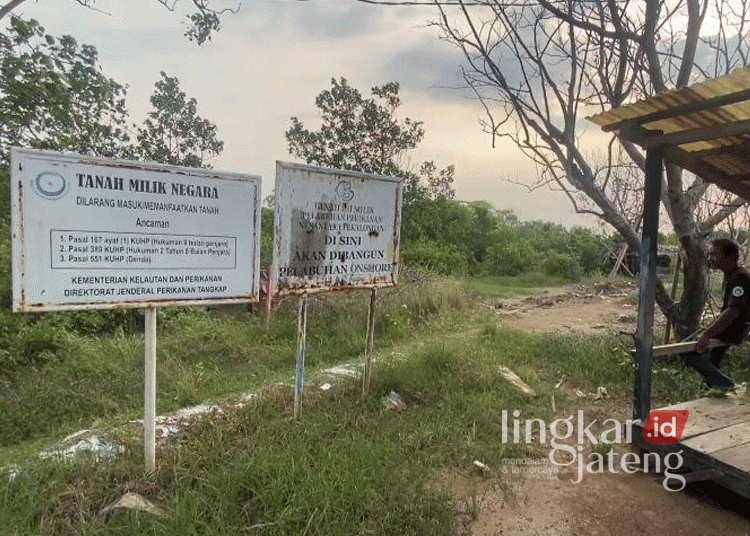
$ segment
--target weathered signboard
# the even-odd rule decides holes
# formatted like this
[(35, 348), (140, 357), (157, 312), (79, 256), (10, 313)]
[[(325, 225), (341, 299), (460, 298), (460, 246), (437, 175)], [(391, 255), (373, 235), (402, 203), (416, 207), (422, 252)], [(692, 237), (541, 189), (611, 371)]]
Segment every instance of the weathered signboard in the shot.
[(13, 235), (13, 306), (15, 311), (34, 311), (96, 307), (136, 307), (148, 304), (220, 303), (257, 300), (259, 282), (260, 178), (195, 169), (92, 158), (41, 151), (13, 148), (11, 155), (11, 176)]
[(379, 176), (303, 165), (277, 162), (275, 190), (275, 245), (272, 272), (272, 287), (275, 292), (302, 292), (312, 289), (389, 286), (396, 283), (398, 266), (401, 207), (401, 182), (398, 178)]

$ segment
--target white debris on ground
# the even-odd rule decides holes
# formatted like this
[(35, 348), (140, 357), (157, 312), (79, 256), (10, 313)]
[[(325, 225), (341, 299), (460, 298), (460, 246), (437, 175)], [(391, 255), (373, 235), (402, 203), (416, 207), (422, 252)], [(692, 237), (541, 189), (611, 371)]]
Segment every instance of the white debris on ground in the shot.
[(321, 374), (327, 374), (337, 376), (342, 376), (354, 378), (360, 378), (360, 372), (356, 369), (346, 366), (337, 366), (324, 370)]
[(16, 464), (10, 464), (1, 468), (0, 469), (0, 474), (5, 474), (10, 481), (14, 481), (21, 473), (21, 467)]
[(504, 366), (498, 366), (498, 369), (503, 376), (510, 382), (520, 390), (524, 393), (532, 397), (536, 397), (537, 395), (535, 391), (530, 387), (514, 372), (508, 368)]
[(134, 493), (127, 493), (119, 499), (106, 507), (99, 512), (99, 516), (106, 520), (117, 514), (128, 514), (132, 512), (144, 512), (162, 518), (172, 517), (168, 510), (154, 504), (138, 494)]
[[(196, 423), (198, 419), (204, 416), (212, 414), (220, 414), (225, 411), (220, 406), (213, 404), (200, 404), (190, 407), (181, 409), (173, 413), (156, 417), (155, 422), (155, 430), (157, 440), (173, 440), (178, 438), (181, 430), (185, 427)], [(144, 425), (142, 419), (131, 422), (141, 429)]]
[(65, 460), (70, 460), (83, 453), (91, 453), (98, 461), (105, 461), (111, 459), (124, 452), (124, 447), (109, 443), (99, 432), (89, 430), (82, 430), (65, 438), (60, 445), (52, 449), (39, 454), (41, 459), (55, 458)]
[(383, 402), (384, 406), (384, 410), (389, 411), (395, 411), (397, 412), (404, 411), (407, 407), (403, 399), (399, 394), (392, 390), (387, 397), (385, 397)]
[[(124, 447), (113, 444), (105, 438), (103, 434), (90, 430), (82, 430), (65, 438), (58, 446), (38, 454), (42, 459), (53, 458), (64, 460), (70, 460), (83, 453), (93, 454), (97, 461), (107, 461), (124, 452)], [(224, 412), (222, 406), (205, 403), (181, 409), (166, 415), (155, 417), (156, 439), (160, 442), (167, 442), (177, 440), (184, 428), (193, 425), (204, 416), (220, 414)], [(329, 368), (319, 373), (320, 378), (326, 380), (321, 386), (321, 390), (330, 390), (343, 379), (361, 379), (361, 372), (354, 367), (345, 365)], [(256, 393), (247, 393), (235, 398), (230, 407), (240, 408), (257, 399), (260, 395)], [(13, 478), (19, 472), (11, 466), (2, 468)], [(144, 424), (142, 419), (131, 421), (139, 430), (143, 429)]]
[(481, 474), (490, 473), (490, 468), (485, 464), (479, 460), (475, 460), (474, 459), (473, 464)]
[(360, 370), (354, 366), (348, 365), (344, 365), (326, 369), (320, 372), (315, 375), (314, 383), (318, 385), (321, 391), (330, 391), (343, 381), (361, 380), (362, 374)]
[(577, 388), (575, 391), (575, 395), (579, 398), (587, 398), (595, 400), (602, 400), (608, 397), (609, 395), (605, 387), (599, 386), (596, 393), (585, 393)]

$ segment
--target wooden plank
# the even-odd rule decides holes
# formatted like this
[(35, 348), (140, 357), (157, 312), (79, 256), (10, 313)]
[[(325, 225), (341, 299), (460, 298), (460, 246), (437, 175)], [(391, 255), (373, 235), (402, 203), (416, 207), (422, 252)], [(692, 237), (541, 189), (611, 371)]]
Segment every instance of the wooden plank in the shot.
[(498, 369), (503, 376), (510, 382), (524, 393), (532, 397), (536, 397), (537, 396), (536, 392), (523, 381), (515, 372), (508, 368), (504, 366), (498, 366)]
[[(750, 444), (743, 444), (713, 452), (711, 456), (717, 460), (736, 468), (746, 473), (750, 473)], [(750, 478), (750, 474), (748, 474), (748, 478)]]
[(721, 398), (703, 398), (667, 407), (660, 409), (681, 410), (689, 410), (689, 416), (682, 435), (683, 441), (695, 436), (726, 428), (745, 421), (750, 421), (750, 402), (747, 398), (729, 395)]
[(742, 422), (686, 439), (680, 442), (683, 444), (701, 452), (710, 454), (722, 450), (744, 445), (750, 447), (750, 419)]
[(705, 397), (696, 399), (659, 408), (661, 410), (687, 410), (705, 413), (710, 411), (712, 412), (718, 409), (734, 408), (735, 407), (743, 408), (750, 405), (750, 398), (739, 396), (732, 394), (728, 394), (725, 396), (716, 398), (710, 397)]
[(746, 120), (740, 120), (727, 124), (722, 124), (683, 130), (669, 133), (660, 133), (647, 137), (640, 145), (647, 149), (654, 147), (666, 145), (678, 146), (699, 141), (705, 141), (719, 138), (735, 136), (742, 136), (750, 133), (750, 121)]
[(739, 411), (735, 408), (730, 407), (707, 413), (691, 414), (689, 417), (682, 436), (685, 439), (718, 430), (722, 430), (750, 419), (747, 411)]
[[(686, 341), (688, 342), (683, 342), (654, 346), (652, 355), (655, 357), (679, 354), (694, 351), (697, 343), (696, 341)], [(711, 339), (709, 342), (709, 348), (712, 348), (722, 346), (728, 346), (728, 344), (716, 339)]]
[[(722, 474), (714, 479), (716, 483), (750, 500), (750, 443), (744, 443), (717, 450), (711, 453), (706, 453), (691, 445), (694, 441), (684, 439), (676, 444), (650, 444), (642, 438), (643, 425), (635, 424), (634, 430), (633, 444), (649, 452), (659, 453), (663, 456), (670, 452), (681, 452), (684, 459), (683, 469), (690, 471), (716, 471)], [(724, 432), (716, 432), (720, 434)], [(720, 446), (717, 442), (716, 446)]]

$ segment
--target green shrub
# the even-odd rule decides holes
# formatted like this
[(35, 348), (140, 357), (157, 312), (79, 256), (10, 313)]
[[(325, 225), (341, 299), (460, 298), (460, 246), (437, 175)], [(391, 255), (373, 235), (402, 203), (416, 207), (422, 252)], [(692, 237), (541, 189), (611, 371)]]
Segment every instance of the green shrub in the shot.
[(583, 275), (583, 270), (575, 257), (570, 254), (560, 253), (551, 251), (542, 257), (540, 269), (545, 275), (560, 277), (567, 280), (576, 281), (580, 280)]
[(593, 231), (582, 227), (573, 227), (569, 234), (570, 250), (574, 255), (584, 274), (594, 274), (602, 271), (602, 260), (607, 257), (608, 251), (606, 240), (604, 236)]
[(11, 240), (9, 226), (6, 221), (0, 219), (0, 308), (10, 308), (12, 304), (12, 287)]
[(401, 257), (402, 263), (411, 266), (416, 266), (421, 267), (442, 275), (463, 274), (467, 272), (467, 264), (466, 255), (456, 245), (426, 240), (422, 240), (406, 246), (402, 252)]
[(261, 229), (260, 266), (261, 270), (265, 270), (271, 265), (273, 256), (274, 236), (273, 232), (274, 226), (274, 212), (272, 208), (263, 207), (261, 213)]
[(485, 269), (488, 274), (508, 276), (514, 276), (534, 269), (536, 261), (536, 253), (530, 244), (526, 242), (518, 240), (514, 240), (502, 243), (496, 243), (488, 248), (485, 264)]

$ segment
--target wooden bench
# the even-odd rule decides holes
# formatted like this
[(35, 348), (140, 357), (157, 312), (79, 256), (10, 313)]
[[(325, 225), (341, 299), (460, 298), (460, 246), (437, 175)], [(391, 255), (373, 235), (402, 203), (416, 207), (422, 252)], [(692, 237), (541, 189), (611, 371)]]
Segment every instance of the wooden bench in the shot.
[[(689, 341), (685, 342), (682, 342), (656, 346), (653, 347), (652, 356), (655, 357), (661, 357), (694, 351), (697, 343), (696, 341)], [(709, 348), (728, 346), (730, 344), (716, 339), (711, 339), (709, 343)]]

